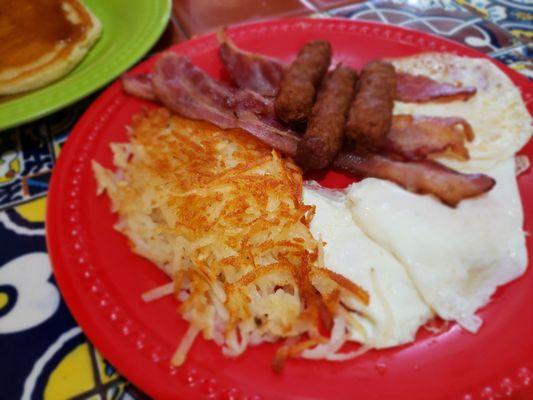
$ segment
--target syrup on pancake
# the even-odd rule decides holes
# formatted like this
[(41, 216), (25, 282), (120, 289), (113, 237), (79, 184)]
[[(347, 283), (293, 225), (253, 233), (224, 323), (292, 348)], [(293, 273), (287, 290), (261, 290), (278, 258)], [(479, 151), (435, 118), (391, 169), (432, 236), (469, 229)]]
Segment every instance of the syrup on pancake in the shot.
[(81, 60), (100, 34), (100, 22), (77, 0), (0, 0), (1, 17), (0, 22), (0, 88), (0, 95), (13, 94), (43, 86), (67, 73)]

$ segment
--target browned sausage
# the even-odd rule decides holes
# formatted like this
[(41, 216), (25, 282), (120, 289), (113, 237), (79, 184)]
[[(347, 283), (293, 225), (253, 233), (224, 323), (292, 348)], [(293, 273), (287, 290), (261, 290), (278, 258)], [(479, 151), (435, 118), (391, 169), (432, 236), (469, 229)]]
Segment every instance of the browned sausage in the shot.
[(391, 126), (396, 88), (396, 80), (394, 67), (390, 63), (379, 61), (373, 61), (365, 66), (361, 74), (358, 91), (350, 108), (345, 132), (348, 138), (354, 140), (357, 146), (366, 147), (372, 149), (378, 149), (383, 143), (383, 141)]
[(288, 124), (300, 124), (305, 123), (312, 109), (316, 94), (316, 90), (328, 68), (331, 61), (331, 46), (328, 42), (319, 40), (307, 43), (300, 51), (296, 59), (285, 73), (274, 105), (277, 117)]
[(343, 141), (343, 135), (347, 114), (354, 95), (354, 86), (357, 79), (357, 73), (349, 68), (339, 66), (326, 78), (320, 89), (309, 120), (305, 134), (298, 144), (296, 157), (296, 161), (303, 169), (323, 169), (331, 163), (341, 148)]

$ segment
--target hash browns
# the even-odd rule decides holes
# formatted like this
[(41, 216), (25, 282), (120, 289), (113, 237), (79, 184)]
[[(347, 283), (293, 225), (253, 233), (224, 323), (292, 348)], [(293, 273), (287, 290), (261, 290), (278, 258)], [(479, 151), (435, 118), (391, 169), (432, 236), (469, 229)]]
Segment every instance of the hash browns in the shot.
[[(165, 108), (144, 111), (133, 119), (129, 142), (112, 144), (115, 173), (92, 161), (99, 193), (106, 191), (119, 218), (116, 228), (129, 238), (132, 251), (152, 261), (173, 279), (175, 294), (181, 300), (180, 313), (191, 325), (172, 362), (181, 364), (196, 335), (201, 331), (205, 339), (214, 340), (228, 356), (238, 356), (250, 345), (275, 341), (281, 338), (293, 338), (293, 344), (281, 347), (273, 366), (279, 371), (285, 358), (298, 355), (301, 351), (320, 344), (322, 349), (329, 339), (323, 335), (342, 319), (343, 337), (347, 338), (351, 329), (359, 329), (358, 324), (351, 324), (342, 304), (360, 304), (362, 310), (369, 300), (367, 293), (355, 284), (323, 267), (320, 243), (313, 239), (308, 227), (315, 209), (302, 203), (302, 171), (288, 159), (283, 159), (274, 151), (242, 130), (222, 130), (209, 123), (189, 120), (172, 114)], [(338, 339), (333, 354), (339, 348)]]

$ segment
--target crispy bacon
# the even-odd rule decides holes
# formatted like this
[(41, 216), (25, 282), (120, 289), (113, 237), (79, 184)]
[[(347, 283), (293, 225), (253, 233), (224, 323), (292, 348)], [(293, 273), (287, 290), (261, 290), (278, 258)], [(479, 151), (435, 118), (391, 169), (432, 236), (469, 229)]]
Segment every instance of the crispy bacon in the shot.
[(233, 82), (238, 88), (251, 90), (266, 97), (274, 97), (277, 93), (284, 72), (285, 66), (280, 62), (272, 58), (248, 52), (238, 48), (228, 36), (226, 30), (218, 30), (217, 36), (220, 43), (219, 54)]
[(265, 143), (287, 154), (294, 154), (296, 150), (297, 139), (291, 130), (283, 127), (275, 118), (271, 101), (251, 91), (235, 89), (212, 78), (203, 71), (195, 66), (185, 57), (172, 53), (164, 53), (156, 63), (152, 77), (152, 85), (155, 96), (164, 105), (172, 111), (189, 118), (208, 121), (222, 128), (241, 128), (247, 131)]
[(334, 163), (336, 168), (364, 177), (371, 177), (389, 180), (414, 193), (427, 194), (433, 194), (444, 203), (454, 208), (461, 200), (477, 196), (490, 190), (495, 185), (495, 180), (488, 176), (481, 174), (462, 174), (446, 167), (434, 161), (429, 160), (406, 162), (395, 161), (379, 155), (374, 154), (340, 153)]
[[(206, 120), (224, 128), (241, 127), (271, 146), (289, 156), (294, 156), (299, 138), (293, 135), (277, 121), (274, 115), (271, 101), (250, 91), (235, 89), (213, 79), (200, 69), (193, 66), (187, 59), (174, 55), (164, 55), (157, 64), (155, 74), (126, 75), (122, 78), (125, 92), (146, 99), (158, 99), (175, 112), (191, 118)], [(464, 139), (472, 141), (473, 133), (468, 123), (460, 118), (446, 118), (402, 115), (394, 117), (393, 125), (386, 139), (385, 150), (396, 154), (405, 159), (421, 159), (430, 154), (441, 152), (449, 149), (461, 157), (468, 158), (468, 153), (464, 145)], [(154, 94), (152, 80), (158, 82), (158, 96)]]
[[(260, 140), (287, 155), (291, 156), (295, 155), (298, 139), (293, 132), (281, 125), (275, 118), (271, 102), (252, 92), (240, 91), (213, 80), (215, 86), (203, 93), (199, 92), (195, 94), (199, 89), (191, 82), (191, 78), (184, 75), (178, 77), (173, 86), (165, 88), (165, 79), (172, 79), (171, 76), (158, 77), (160, 95), (156, 95), (151, 85), (146, 85), (147, 75), (142, 73), (137, 75), (129, 75), (122, 78), (125, 92), (134, 96), (161, 102), (172, 111), (186, 117), (208, 121), (223, 128), (231, 128), (240, 127), (255, 136)], [(203, 72), (189, 64), (180, 68), (193, 68), (207, 80), (212, 79)], [(150, 80), (155, 76), (151, 75)]]
[(157, 100), (154, 92), (152, 86), (152, 78), (151, 74), (145, 73), (147, 74), (126, 74), (122, 76), (122, 83), (124, 91), (129, 94), (144, 99), (153, 101)]
[[(123, 78), (125, 92), (148, 99), (156, 99), (172, 111), (189, 118), (208, 121), (223, 128), (242, 128), (268, 145), (290, 157), (295, 156), (299, 138), (289, 129), (282, 126), (275, 118), (272, 101), (252, 91), (233, 88), (212, 78), (203, 71), (191, 64), (187, 58), (173, 53), (165, 53), (159, 59), (152, 74), (128, 75)], [(375, 154), (360, 154), (341, 152), (332, 165), (362, 177), (374, 177), (393, 181), (413, 193), (432, 194), (446, 204), (454, 207), (463, 199), (474, 197), (491, 189), (496, 182), (491, 178), (480, 174), (462, 174), (430, 160), (403, 162)], [(418, 159), (430, 154), (450, 149), (461, 157), (468, 157), (463, 140), (472, 140), (473, 134), (467, 122), (459, 118), (397, 116), (387, 142), (387, 151), (401, 155), (404, 159)]]
[[(280, 61), (273, 58), (241, 50), (228, 38), (227, 33), (223, 30), (218, 32), (218, 39), (221, 44), (220, 51), (221, 58), (235, 85), (240, 88), (252, 90), (268, 97), (275, 96), (279, 87), (286, 66)], [(442, 102), (448, 102), (458, 100), (466, 101), (476, 93), (476, 88), (471, 86), (463, 87), (445, 83), (440, 83), (428, 77), (420, 75), (413, 75), (396, 71), (396, 100), (407, 102), (427, 102), (431, 101)]]
[(465, 160), (469, 159), (469, 154), (464, 142), (474, 140), (474, 133), (469, 123), (462, 118), (448, 117), (415, 116), (411, 115), (395, 115), (393, 120), (391, 129), (385, 139), (384, 150), (394, 153), (408, 160), (415, 160), (422, 159), (431, 154), (442, 153), (448, 150), (452, 152), (461, 159)]
[(469, 86), (463, 87), (445, 83), (439, 83), (428, 77), (420, 75), (413, 75), (405, 73), (396, 72), (397, 86), (396, 100), (407, 102), (426, 102), (430, 101), (447, 102), (458, 100), (466, 101), (476, 93), (476, 88)]

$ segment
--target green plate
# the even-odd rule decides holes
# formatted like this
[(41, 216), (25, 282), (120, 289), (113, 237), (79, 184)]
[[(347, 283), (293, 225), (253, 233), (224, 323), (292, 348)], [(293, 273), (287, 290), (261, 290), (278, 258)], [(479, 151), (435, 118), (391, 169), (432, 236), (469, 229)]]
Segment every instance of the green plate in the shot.
[(129, 68), (145, 54), (157, 40), (167, 25), (171, 9), (171, 0), (84, 0), (85, 4), (95, 13), (102, 23), (102, 35), (83, 60), (74, 70), (59, 80), (42, 88), (27, 93), (0, 99), (0, 131), (44, 116), (73, 103), (102, 87)]

